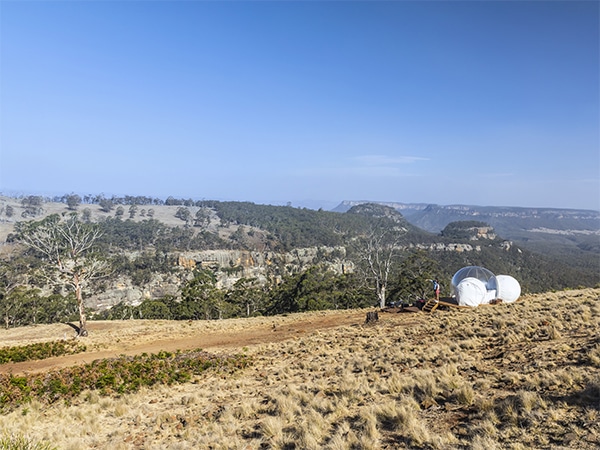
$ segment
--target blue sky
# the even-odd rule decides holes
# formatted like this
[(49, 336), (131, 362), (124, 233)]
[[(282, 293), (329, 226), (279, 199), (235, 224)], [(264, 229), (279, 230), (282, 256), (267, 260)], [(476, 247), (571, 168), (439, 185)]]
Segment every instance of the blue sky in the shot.
[(351, 1), (0, 1), (0, 193), (137, 195), (226, 200), (332, 208), (343, 200), (361, 200), (486, 205), (600, 209), (599, 3), (594, 1)]

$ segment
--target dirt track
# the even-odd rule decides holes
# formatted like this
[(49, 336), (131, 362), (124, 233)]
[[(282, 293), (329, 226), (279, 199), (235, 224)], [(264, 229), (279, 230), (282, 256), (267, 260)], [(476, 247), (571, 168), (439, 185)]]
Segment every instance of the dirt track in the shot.
[[(162, 350), (169, 351), (198, 349), (214, 351), (247, 347), (254, 345), (287, 340), (320, 330), (324, 330), (342, 326), (359, 326), (364, 324), (366, 312), (362, 311), (341, 311), (330, 314), (309, 316), (300, 315), (298, 319), (273, 318), (242, 329), (225, 328), (212, 331), (203, 331), (196, 333), (185, 330), (186, 322), (180, 322), (177, 327), (184, 329), (182, 333), (169, 338), (163, 333), (157, 333), (158, 339), (154, 340), (142, 330), (128, 336), (119, 331), (127, 329), (122, 321), (88, 322), (90, 337), (81, 339), (85, 345), (101, 342), (95, 349), (78, 354), (25, 362), (0, 365), (0, 373), (15, 373), (13, 374), (40, 372), (81, 364), (90, 363), (95, 360), (116, 357), (120, 355), (132, 355), (144, 353), (156, 353)], [(387, 318), (394, 317), (408, 319), (406, 314), (386, 314)], [(7, 344), (5, 335), (2, 343)], [(411, 313), (411, 319), (416, 318)]]

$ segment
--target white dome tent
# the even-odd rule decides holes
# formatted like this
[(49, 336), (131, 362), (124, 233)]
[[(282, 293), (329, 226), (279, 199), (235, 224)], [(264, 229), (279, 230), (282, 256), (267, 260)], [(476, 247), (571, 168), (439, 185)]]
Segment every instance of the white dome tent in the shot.
[(501, 300), (506, 303), (512, 303), (516, 301), (520, 296), (521, 292), (521, 288), (519, 282), (514, 278), (505, 274), (496, 276), (497, 291), (496, 298)]
[(513, 303), (518, 299), (521, 293), (521, 288), (519, 282), (513, 277), (506, 275), (495, 275), (487, 269), (480, 266), (467, 266), (456, 272), (452, 279), (452, 290), (459, 306), (477, 307), (482, 304), (487, 304), (494, 303), (498, 300), (505, 303)]
[(477, 307), (485, 300), (487, 291), (484, 283), (480, 280), (474, 277), (467, 277), (460, 281), (456, 287), (456, 296), (459, 306), (464, 306)]

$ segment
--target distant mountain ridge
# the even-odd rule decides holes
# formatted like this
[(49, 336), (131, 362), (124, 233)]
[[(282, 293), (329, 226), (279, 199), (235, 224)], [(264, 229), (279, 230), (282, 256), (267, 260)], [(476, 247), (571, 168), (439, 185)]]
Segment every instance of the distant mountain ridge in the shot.
[(521, 245), (534, 251), (558, 258), (568, 263), (578, 265), (581, 258), (597, 266), (600, 273), (600, 211), (575, 209), (557, 208), (502, 207), (462, 205), (443, 205), (416, 203), (385, 202), (342, 201), (333, 211), (344, 212), (357, 205), (364, 203), (376, 203), (391, 207), (399, 211), (410, 224), (432, 233), (440, 233), (449, 223), (463, 221), (478, 221), (488, 223), (503, 238), (515, 241)]
[(391, 207), (400, 212), (411, 223), (427, 231), (436, 233), (441, 231), (445, 226), (454, 221), (475, 220), (487, 222), (499, 231), (512, 230), (518, 229), (535, 232), (543, 230), (578, 231), (600, 232), (600, 211), (558, 208), (497, 207), (493, 206), (449, 205), (443, 205), (419, 203), (383, 202), (352, 201), (343, 201), (332, 211), (339, 212), (345, 212), (354, 206), (366, 203), (375, 203)]

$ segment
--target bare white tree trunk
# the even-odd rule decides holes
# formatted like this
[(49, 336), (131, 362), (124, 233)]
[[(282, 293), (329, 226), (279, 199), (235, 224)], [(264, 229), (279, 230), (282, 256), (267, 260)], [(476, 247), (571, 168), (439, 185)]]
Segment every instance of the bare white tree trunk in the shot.
[(393, 229), (385, 229), (383, 230), (372, 230), (366, 241), (364, 258), (367, 263), (368, 269), (375, 282), (375, 288), (380, 308), (385, 308), (386, 302), (386, 294), (390, 272), (397, 254), (400, 234), (395, 233)]
[(80, 277), (78, 273), (74, 274), (73, 283), (75, 286), (75, 291), (79, 314), (80, 319), (79, 322), (79, 329), (78, 336), (84, 337), (88, 335), (87, 324), (87, 320), (84, 303), (83, 299), (82, 288), (80, 281)]

